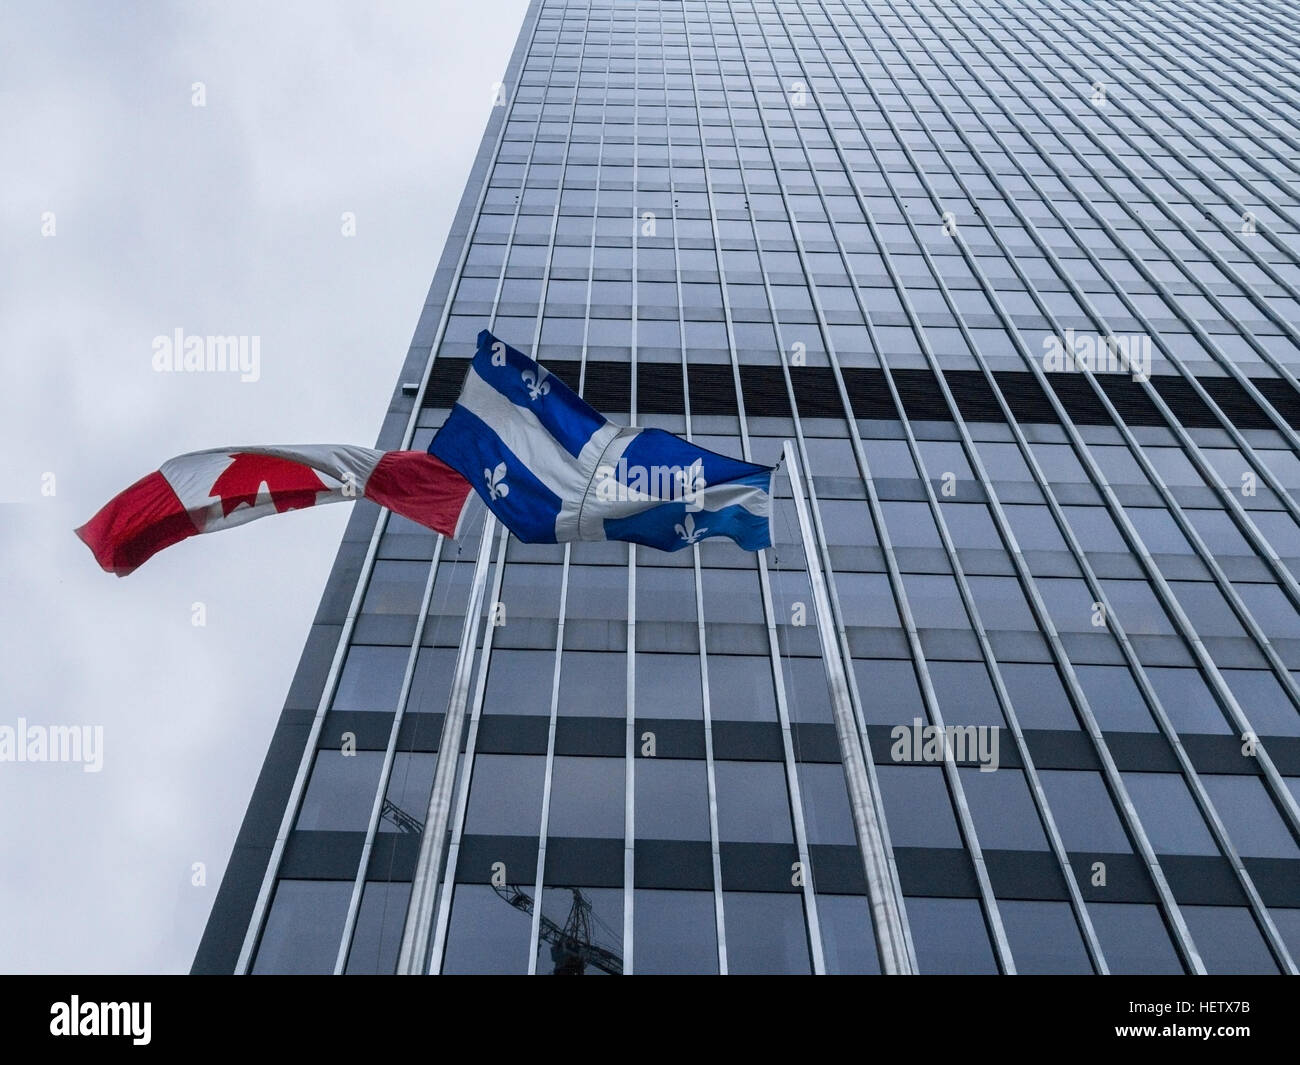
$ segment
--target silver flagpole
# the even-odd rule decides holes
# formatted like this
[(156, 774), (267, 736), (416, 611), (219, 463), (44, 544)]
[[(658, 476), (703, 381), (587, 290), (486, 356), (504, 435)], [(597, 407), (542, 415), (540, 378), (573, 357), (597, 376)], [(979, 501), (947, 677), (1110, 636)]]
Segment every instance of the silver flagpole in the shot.
[(846, 668), (832, 624), (829, 597), (814, 538), (795, 449), (788, 439), (783, 446), (784, 464), (789, 476), (799, 522), (824, 665), (829, 684), (834, 721), (840, 748), (856, 837), (862, 857), (881, 971), (886, 974), (914, 974), (913, 960), (908, 949), (903, 915), (893, 888), (883, 840), (850, 699)]
[(424, 975), (428, 970), (428, 952), (437, 892), (441, 874), (476, 644), (486, 579), (491, 559), (491, 541), (496, 528), (496, 517), (489, 510), (485, 517), (469, 599), (467, 604), (449, 702), (440, 740), (435, 772), (405, 923), (397, 968), (399, 975)]

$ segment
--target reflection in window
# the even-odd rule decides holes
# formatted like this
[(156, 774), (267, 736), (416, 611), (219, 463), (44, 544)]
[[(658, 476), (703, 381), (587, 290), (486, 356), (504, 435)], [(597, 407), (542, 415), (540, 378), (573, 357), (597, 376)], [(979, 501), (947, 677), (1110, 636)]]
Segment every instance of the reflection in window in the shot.
[[(538, 974), (572, 975), (581, 964), (581, 975), (606, 975), (612, 967), (617, 975), (622, 969), (622, 945), (624, 894), (622, 888), (558, 887), (545, 887), (542, 896), (542, 917), (556, 934), (550, 939), (544, 934), (539, 936), (536, 970)], [(585, 914), (589, 934), (587, 941), (592, 950), (584, 957), (557, 943), (575, 913)]]
[(450, 917), (442, 972), (446, 974), (523, 974), (527, 973), (531, 934), (531, 918), (529, 914), (513, 906), (490, 885), (458, 884), (455, 889)]
[(385, 806), (377, 830), (383, 832), (419, 832), (426, 817), (436, 763), (437, 755), (432, 753), (396, 752), (385, 797), (390, 805)]
[(341, 750), (327, 749), (317, 752), (309, 782), (296, 823), (297, 830), (355, 831), (363, 832), (367, 829), (384, 757), (383, 751), (356, 751), (346, 755)]

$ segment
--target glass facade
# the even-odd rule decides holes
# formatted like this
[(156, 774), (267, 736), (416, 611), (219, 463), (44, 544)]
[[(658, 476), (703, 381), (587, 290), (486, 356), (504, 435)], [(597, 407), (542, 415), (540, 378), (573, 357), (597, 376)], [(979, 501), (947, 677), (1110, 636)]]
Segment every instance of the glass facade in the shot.
[[(790, 439), (803, 469), (853, 715), (915, 966), (921, 973), (1293, 972), (1300, 957), (1300, 220), (1299, 34), (1278, 8), (1165, 0), (1096, 6), (1076, 0), (681, 0), (533, 0), (380, 437), (380, 447), (425, 447), (455, 398), (480, 328), (534, 355), (614, 421), (665, 428), (719, 451), (774, 464)], [(881, 970), (801, 536), (784, 476), (771, 550), (757, 556), (712, 539), (672, 555), (611, 543), (539, 546), (493, 537), (482, 621), (468, 636), (469, 713), (433, 936), (433, 972), (551, 973), (578, 961), (588, 972), (837, 973)], [(353, 517), (194, 966), (196, 971), (392, 972), (395, 967), (484, 518), (456, 544), (361, 502)]]

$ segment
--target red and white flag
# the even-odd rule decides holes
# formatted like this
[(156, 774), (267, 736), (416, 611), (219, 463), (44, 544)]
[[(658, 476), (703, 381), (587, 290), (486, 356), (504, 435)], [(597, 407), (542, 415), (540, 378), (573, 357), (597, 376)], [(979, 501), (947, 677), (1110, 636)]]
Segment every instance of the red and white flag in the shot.
[(116, 496), (76, 532), (104, 570), (124, 577), (159, 551), (189, 537), (239, 525), (264, 516), (334, 502), (365, 498), (453, 539), (457, 533), (471, 490), (465, 478), (426, 451), (381, 451), (350, 445), (303, 445), (212, 449), (175, 457)]

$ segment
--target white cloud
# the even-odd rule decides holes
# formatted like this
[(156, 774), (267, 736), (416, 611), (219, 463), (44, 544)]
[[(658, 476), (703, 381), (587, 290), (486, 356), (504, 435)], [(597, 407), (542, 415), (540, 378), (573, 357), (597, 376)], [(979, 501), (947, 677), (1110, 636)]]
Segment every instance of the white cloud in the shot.
[[(183, 971), (188, 969), (349, 513), (345, 505), (289, 515), (175, 546), (123, 581), (102, 573), (71, 531), (124, 486), (179, 452), (227, 443), (374, 442), (525, 7), (524, 0), (475, 5), (422, 2), (376, 6), (349, 3), (153, 5), (32, 4), (7, 11), (0, 177), (0, 339), (6, 387), (0, 394), (0, 641), (5, 661), (0, 723), (103, 724), (105, 769), (0, 763), (5, 846), (0, 852), (0, 911), (6, 914), (0, 971)], [(180, 326), (188, 332), (260, 335), (263, 374), (258, 384), (150, 371), (151, 338)], [(207, 888), (189, 886), (194, 861), (207, 863)], [(357, 237), (340, 236), (341, 212), (357, 214)], [(207, 627), (190, 626), (192, 602), (207, 604)], [(206, 83), (207, 107), (191, 107), (192, 82)], [(56, 213), (57, 236), (40, 236), (44, 211)], [(43, 472), (56, 474), (57, 495), (39, 495)]]

